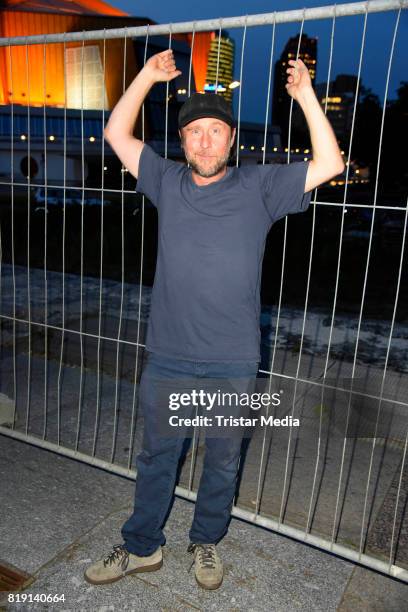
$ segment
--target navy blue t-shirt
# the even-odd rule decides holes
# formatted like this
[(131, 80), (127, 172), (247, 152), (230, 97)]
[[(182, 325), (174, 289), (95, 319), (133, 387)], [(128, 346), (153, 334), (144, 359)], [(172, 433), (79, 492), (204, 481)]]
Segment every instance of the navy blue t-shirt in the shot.
[(146, 341), (146, 350), (167, 356), (181, 359), (211, 361), (260, 361), (260, 291), (262, 264), (266, 237), (273, 223), (288, 214), (305, 211), (309, 206), (312, 192), (304, 193), (308, 161), (269, 165), (245, 165), (239, 168), (227, 166), (227, 173), (219, 180), (204, 186), (197, 186), (192, 177), (192, 171), (186, 164), (166, 159), (157, 154), (149, 145), (145, 144), (141, 152), (136, 190), (146, 195), (158, 209), (158, 252)]

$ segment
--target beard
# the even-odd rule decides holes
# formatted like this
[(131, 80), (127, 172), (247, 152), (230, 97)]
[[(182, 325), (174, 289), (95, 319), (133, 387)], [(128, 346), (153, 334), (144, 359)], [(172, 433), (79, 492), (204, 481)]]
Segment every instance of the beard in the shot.
[(207, 178), (217, 175), (227, 164), (230, 157), (231, 146), (224, 156), (214, 158), (209, 164), (201, 163), (194, 158), (190, 156), (185, 152), (186, 159), (190, 166), (199, 176)]

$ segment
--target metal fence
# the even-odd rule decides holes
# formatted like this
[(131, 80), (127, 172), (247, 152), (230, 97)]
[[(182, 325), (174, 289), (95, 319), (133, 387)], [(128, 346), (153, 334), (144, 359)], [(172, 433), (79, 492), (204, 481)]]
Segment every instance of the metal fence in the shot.
[[(7, 48), (12, 80), (12, 46), (25, 47), (27, 88), (30, 92), (29, 45), (42, 45), (44, 71), (49, 44), (75, 42), (82, 43), (82, 76), (84, 41), (103, 40), (103, 75), (106, 67), (105, 40), (124, 38), (123, 83), (125, 79), (127, 41), (131, 37), (145, 38), (145, 60), (151, 37), (166, 34), (171, 48), (174, 33), (192, 33), (188, 94), (191, 90), (191, 61), (196, 31), (242, 28), (238, 114), (237, 165), (240, 154), (241, 97), (246, 94), (243, 73), (247, 30), (256, 27), (270, 28), (271, 40), (263, 154), (265, 164), (269, 107), (275, 36), (279, 23), (300, 22), (299, 45), (305, 22), (320, 18), (331, 21), (330, 51), (325, 112), (329, 90), (337, 20), (345, 16), (362, 15), (362, 41), (354, 41), (359, 58), (357, 80), (342, 202), (319, 201), (317, 188), (313, 193), (308, 240), (308, 262), (303, 309), (284, 308), (285, 267), (290, 251), (290, 220), (284, 219), (277, 307), (263, 313), (273, 324), (269, 329), (270, 366), (260, 372), (268, 378), (269, 388), (278, 384), (290, 398), (290, 416), (302, 416), (310, 425), (303, 439), (297, 439), (291, 428), (285, 434), (260, 432), (253, 437), (241, 466), (240, 492), (232, 514), (408, 582), (408, 556), (405, 525), (408, 484), (405, 459), (408, 445), (405, 349), (402, 345), (396, 367), (389, 367), (394, 343), (406, 341), (406, 329), (395, 321), (406, 263), (404, 257), (408, 209), (406, 201), (390, 207), (376, 202), (389, 81), (402, 10), (408, 7), (408, 2), (373, 1), (267, 14), (153, 26), (1, 39), (0, 46)], [(66, 190), (67, 104), (64, 108), (64, 166), (62, 223), (62, 274), (48, 270), (47, 247), (52, 236), (48, 227), (46, 113), (44, 104), (44, 135), (45, 183), (27, 182), (15, 181), (13, 124), (14, 108), (11, 104), (10, 177), (0, 183), (10, 196), (10, 228), (1, 227), (1, 252), (9, 242), (11, 261), (1, 260), (2, 412), (1, 433), (134, 479), (133, 459), (141, 444), (141, 421), (137, 409), (137, 392), (143, 343), (141, 339), (148, 315), (150, 289), (143, 285), (146, 206), (144, 199), (137, 216), (140, 252), (139, 283), (126, 283), (124, 275), (125, 196), (133, 193), (125, 189), (123, 172), (120, 210), (122, 247), (120, 283), (111, 281), (104, 276), (104, 206), (100, 206), (100, 268), (98, 278), (85, 275), (85, 246), (95, 228), (85, 227), (85, 176), (77, 192), (80, 198), (80, 275), (66, 272)], [(347, 209), (348, 183), (356, 110), (369, 13), (395, 11), (395, 24), (388, 52), (373, 202), (352, 205), (372, 212), (365, 252), (357, 323), (346, 317), (336, 323), (338, 293), (344, 244), (343, 233)], [(363, 320), (377, 209), (403, 215), (397, 264), (391, 274), (393, 305), (391, 319), (381, 321), (381, 335), (374, 336)], [(314, 240), (319, 212), (328, 207), (339, 212), (338, 244), (331, 309), (319, 314), (314, 308), (309, 294), (317, 258)], [(33, 187), (45, 189), (42, 227), (44, 268), (30, 266), (30, 249), (38, 237), (33, 231), (30, 199)], [(196, 437), (180, 477), (177, 495), (195, 500), (202, 447)], [(15, 192), (26, 189), (27, 226), (24, 233), (27, 265), (16, 264)], [(354, 400), (368, 403), (365, 414), (370, 414), (374, 424), (371, 435), (347, 436)], [(344, 431), (334, 436), (328, 425), (327, 405), (345, 415)], [(380, 338), (384, 348), (375, 361), (357, 359), (363, 343), (371, 357)], [(106, 198), (111, 190), (104, 188), (104, 143), (102, 136), (100, 194)], [(27, 100), (27, 150), (30, 157), (30, 96)], [(289, 163), (293, 99), (291, 100), (287, 157)], [(166, 134), (164, 147), (167, 158), (168, 99), (166, 95)], [(85, 167), (84, 134), (82, 130), (81, 163)], [(340, 358), (347, 344), (350, 359)], [(296, 336), (296, 348), (287, 338)], [(388, 414), (385, 433), (383, 415)], [(105, 125), (104, 109), (100, 121)]]

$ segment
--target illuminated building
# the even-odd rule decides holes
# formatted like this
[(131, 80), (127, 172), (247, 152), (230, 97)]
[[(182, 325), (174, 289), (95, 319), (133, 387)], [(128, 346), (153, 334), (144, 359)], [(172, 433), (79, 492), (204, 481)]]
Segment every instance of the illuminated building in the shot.
[[(135, 43), (140, 42), (128, 37), (126, 44), (126, 59), (124, 68), (124, 38), (101, 40), (89, 40), (65, 43), (65, 58), (63, 43), (47, 43), (45, 58), (45, 84), (43, 67), (44, 49), (42, 44), (16, 46), (0, 48), (0, 105), (15, 104), (35, 106), (44, 106), (91, 109), (108, 110), (113, 108), (123, 92), (123, 73), (126, 73), (126, 89), (141, 67), (134, 51)], [(100, 0), (52, 0), (4, 0), (0, 23), (0, 37), (13, 37), (55, 33), (86, 31), (139, 26), (148, 24), (153, 25), (154, 21), (144, 17), (134, 17)], [(207, 54), (213, 34), (206, 32), (195, 34), (194, 51), (192, 60), (193, 78), (199, 91), (204, 89), (207, 70)], [(186, 43), (190, 46), (191, 34), (173, 34), (172, 40)], [(183, 69), (183, 75), (177, 81), (178, 88), (186, 88), (187, 73)], [(64, 88), (64, 63), (67, 77), (66, 92)], [(161, 46), (168, 49), (168, 37), (161, 37), (166, 39)], [(82, 79), (86, 86), (81, 94)], [(154, 46), (156, 37), (152, 37), (150, 43)], [(104, 55), (106, 62), (104, 75), (103, 67)], [(82, 74), (82, 57), (84, 61)]]
[[(326, 113), (338, 140), (346, 142), (351, 131), (354, 102), (357, 88), (357, 77), (353, 75), (349, 75), (339, 74), (335, 79), (329, 83), (327, 100), (326, 95), (327, 86), (326, 83), (318, 83), (315, 87), (315, 92), (324, 112), (326, 107)], [(361, 84), (359, 90), (359, 97), (361, 94)]]
[[(0, 27), (0, 37), (12, 37), (108, 28), (153, 23), (149, 20), (130, 17), (125, 13), (99, 0), (79, 0), (68, 3), (63, 0), (56, 0), (52, 3), (44, 1), (5, 0)], [(18, 104), (34, 106), (42, 106), (65, 107), (64, 76), (64, 48), (62, 43), (46, 44), (45, 61), (46, 65), (44, 82), (43, 68), (44, 48), (41, 44), (11, 47), (11, 56), (7, 47), (0, 47), (1, 67), (0, 104)], [(65, 62), (67, 74), (67, 88), (66, 92), (67, 106), (71, 108), (81, 108), (80, 94), (81, 72), (78, 67), (83, 53), (84, 61), (84, 80), (87, 84), (84, 93), (83, 107), (87, 109), (108, 108), (117, 82), (121, 76), (116, 68), (123, 49), (123, 40), (106, 40), (106, 91), (104, 91), (102, 68), (103, 62), (103, 41), (85, 41), (83, 51), (81, 42), (66, 42), (65, 55)]]
[(208, 53), (206, 80), (204, 91), (216, 91), (224, 97), (227, 101), (231, 102), (233, 90), (229, 87), (233, 83), (234, 57), (235, 44), (233, 40), (229, 38), (226, 32), (222, 33), (220, 39), (219, 33), (212, 32), (210, 46)]
[[(286, 71), (292, 65), (287, 62), (290, 60), (296, 60), (298, 45), (299, 47), (299, 35), (289, 39), (283, 51), (279, 60), (275, 63), (272, 109), (272, 123), (281, 127), (282, 140), (285, 144), (288, 142), (289, 120), (290, 106), (292, 98), (288, 93), (285, 86), (287, 82), (288, 74)], [(313, 87), (315, 82), (317, 63), (317, 38), (311, 38), (303, 33), (298, 56), (308, 68)], [(292, 110), (292, 122), (291, 145), (297, 145), (301, 144), (306, 145), (309, 137), (305, 118), (298, 104), (294, 102)]]
[[(100, 164), (102, 129), (102, 110), (107, 123), (109, 114), (143, 65), (143, 55), (139, 52), (144, 46), (144, 40), (129, 38), (125, 38), (77, 41), (64, 43), (54, 43), (0, 47), (0, 97), (1, 129), (0, 138), (5, 148), (0, 151), (0, 158), (3, 176), (10, 174), (10, 139), (15, 141), (14, 158), (15, 180), (27, 180), (28, 168), (32, 169), (31, 180), (44, 177), (44, 146), (43, 111), (46, 107), (47, 178), (50, 182), (63, 180), (63, 163), (64, 109), (67, 108), (67, 182), (73, 184), (80, 182), (82, 172), (80, 163), (82, 133), (84, 138), (85, 156), (85, 178), (94, 176), (93, 165)], [(11, 37), (120, 28), (154, 24), (153, 20), (143, 17), (134, 17), (100, 0), (4, 0), (0, 23), (0, 37)], [(178, 108), (187, 96), (176, 92), (188, 90), (190, 45), (192, 36), (186, 34), (173, 34), (172, 41), (176, 62), (184, 73), (170, 84), (168, 133), (170, 138), (178, 138), (175, 121)], [(210, 48), (211, 33), (195, 33), (192, 67), (191, 91), (195, 91), (196, 81), (204, 87), (207, 68), (207, 55), (201, 57), (202, 52)], [(157, 94), (161, 84), (157, 84), (145, 104), (145, 140), (161, 138), (164, 113), (158, 113)], [(169, 47), (169, 38), (151, 37), (148, 47), (149, 55)], [(134, 130), (135, 136), (141, 138), (141, 113)], [(12, 135), (11, 124), (12, 108), (14, 121)], [(28, 155), (28, 138), (30, 134), (30, 151)]]

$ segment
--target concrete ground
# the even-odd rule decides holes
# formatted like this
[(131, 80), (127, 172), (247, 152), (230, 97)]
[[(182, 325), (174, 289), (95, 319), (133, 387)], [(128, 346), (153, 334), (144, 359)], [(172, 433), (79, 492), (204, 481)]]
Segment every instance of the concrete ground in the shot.
[[(260, 611), (322, 610), (408, 612), (408, 585), (384, 575), (250, 523), (233, 518), (228, 534), (218, 547), (226, 568), (221, 589), (208, 593), (197, 586), (186, 549), (194, 504), (177, 497), (165, 529), (164, 566), (156, 573), (132, 576), (111, 585), (96, 588), (82, 580), (85, 567), (121, 541), (120, 528), (132, 509), (135, 482), (0, 434), (0, 560), (33, 576), (22, 594), (65, 594), (65, 602), (46, 604), (9, 603), (0, 593), (0, 609), (173, 611), (177, 610)], [(344, 443), (344, 417), (348, 408), (348, 394), (326, 391), (323, 397), (318, 386), (300, 383), (294, 388), (299, 350), (289, 346), (277, 349), (274, 370), (294, 378), (280, 378), (278, 388), (284, 391), (285, 407), (301, 419), (302, 426), (288, 448), (288, 431), (268, 433), (259, 510), (264, 517), (279, 517), (284, 474), (288, 474), (284, 522), (303, 531), (311, 515), (310, 533), (331, 539), (341, 466), (344, 459), (336, 542), (358, 551), (365, 505), (366, 553), (388, 561), (394, 521), (396, 526), (395, 564), (408, 569), (408, 470), (403, 458), (407, 427), (405, 406), (408, 392), (405, 373), (389, 369), (385, 381), (383, 400), (378, 440), (373, 448), (371, 427)], [(134, 403), (134, 380), (139, 378), (142, 354), (136, 367), (134, 346), (114, 342), (120, 328), (127, 341), (144, 337), (149, 297), (142, 297), (141, 331), (137, 324), (138, 306), (134, 287), (128, 287), (129, 301), (122, 326), (117, 318), (119, 282), (106, 283), (107, 307), (100, 348), (97, 279), (90, 280), (83, 327), (87, 334), (81, 347), (77, 334), (66, 333), (61, 363), (61, 332), (50, 326), (46, 351), (42, 327), (22, 325), (13, 330), (11, 319), (2, 321), (0, 344), (0, 424), (7, 424), (14, 408), (9, 399), (16, 396), (15, 428), (19, 433), (42, 438), (65, 447), (91, 455), (125, 468), (140, 450), (144, 419)], [(260, 429), (253, 434), (244, 459), (237, 506), (253, 512), (256, 502), (263, 434)], [(376, 414), (378, 402), (367, 398), (379, 395), (382, 382), (382, 369), (374, 364), (358, 363), (354, 378), (365, 399), (352, 406), (355, 415)], [(180, 475), (180, 486), (197, 490), (204, 447), (201, 439), (195, 461), (189, 454)], [(298, 378), (321, 380), (325, 361), (318, 352), (310, 350), (303, 353)], [(71, 278), (66, 325), (67, 329), (79, 329), (78, 279)], [(327, 377), (336, 387), (351, 376), (350, 361), (331, 358)], [(60, 326), (60, 298), (57, 284), (49, 294), (48, 322)], [(41, 275), (34, 284), (32, 320), (43, 320)], [(20, 275), (17, 295), (24, 305), (24, 278)], [(378, 342), (374, 335), (364, 350), (372, 351)], [(3, 296), (10, 301), (13, 293), (3, 291)], [(24, 320), (27, 315), (21, 308), (18, 315)], [(404, 363), (400, 353), (397, 362)]]
[(152, 612), (200, 610), (234, 611), (285, 611), (306, 610), (348, 612), (354, 611), (401, 612), (408, 609), (408, 588), (406, 584), (273, 532), (233, 518), (227, 535), (217, 547), (226, 567), (224, 581), (218, 591), (204, 591), (196, 584), (193, 571), (188, 571), (192, 558), (187, 554), (188, 532), (195, 505), (177, 497), (165, 529), (164, 566), (155, 573), (132, 575), (112, 585), (92, 586), (83, 580), (83, 571), (90, 562), (108, 552), (112, 545), (120, 542), (120, 527), (131, 511), (134, 487), (132, 481), (5, 436), (0, 436), (1, 520), (0, 527), (1, 559), (32, 575), (34, 581), (21, 592), (27, 594), (65, 594), (65, 603), (7, 603), (7, 596), (0, 597), (0, 608), (6, 610), (68, 610), (78, 612), (83, 610), (102, 611), (130, 610)]

